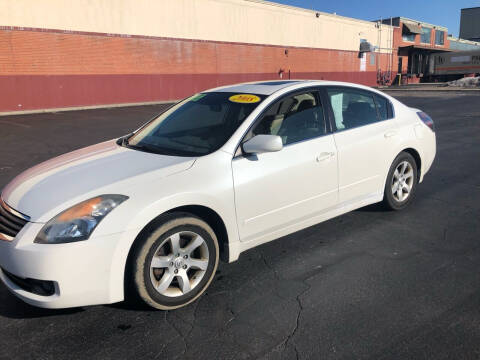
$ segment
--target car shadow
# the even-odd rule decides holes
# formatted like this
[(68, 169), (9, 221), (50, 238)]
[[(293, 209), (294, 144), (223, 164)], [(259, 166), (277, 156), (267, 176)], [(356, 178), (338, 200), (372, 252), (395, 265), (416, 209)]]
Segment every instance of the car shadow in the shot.
[(45, 317), (63, 315), (68, 315), (82, 312), (85, 310), (80, 307), (76, 308), (60, 309), (47, 309), (35, 307), (28, 304), (17, 298), (7, 290), (5, 286), (1, 283), (0, 288), (0, 316), (15, 319), (28, 319)]
[(385, 212), (390, 211), (384, 207), (383, 207), (381, 203), (374, 203), (376, 204), (367, 205), (367, 206), (354, 210), (357, 212), (363, 212), (374, 213)]
[(142, 312), (154, 312), (159, 311), (139, 301), (124, 301), (116, 303), (102, 305), (109, 308), (111, 308), (121, 310), (131, 311)]

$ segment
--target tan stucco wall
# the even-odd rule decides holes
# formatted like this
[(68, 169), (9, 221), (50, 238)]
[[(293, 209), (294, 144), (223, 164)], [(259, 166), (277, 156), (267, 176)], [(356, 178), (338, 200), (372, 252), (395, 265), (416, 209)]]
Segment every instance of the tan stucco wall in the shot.
[(393, 28), (382, 24), (381, 37), (374, 23), (323, 13), (317, 18), (314, 11), (306, 10), (262, 1), (242, 0), (0, 0), (0, 26), (12, 26), (135, 35), (141, 35), (193, 39), (321, 48), (358, 51), (360, 39), (366, 39), (373, 45), (383, 48), (392, 48)]

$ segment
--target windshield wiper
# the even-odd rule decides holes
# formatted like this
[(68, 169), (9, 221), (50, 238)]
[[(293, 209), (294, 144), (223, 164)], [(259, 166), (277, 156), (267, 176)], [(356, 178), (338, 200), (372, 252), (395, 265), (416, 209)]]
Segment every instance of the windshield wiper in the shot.
[(124, 146), (128, 148), (145, 152), (157, 154), (162, 155), (179, 156), (175, 152), (169, 151), (166, 149), (151, 145), (141, 144), (136, 144), (134, 145), (129, 143), (127, 138)]
[(137, 150), (154, 153), (159, 153), (158, 151), (149, 146), (141, 144), (136, 144), (134, 145), (129, 143), (128, 140), (129, 139), (126, 139), (123, 144), (125, 147)]
[(134, 144), (129, 143), (129, 138), (134, 134), (132, 133), (118, 139), (117, 142), (118, 145), (127, 148), (145, 152), (163, 155), (172, 156), (197, 156), (200, 154), (178, 150), (173, 150), (153, 145), (140, 144), (140, 143), (134, 145)]
[(140, 151), (154, 152), (152, 148), (144, 145), (135, 144), (137, 145), (130, 144), (128, 140), (134, 134), (132, 133), (122, 137), (117, 140), (117, 144), (123, 147), (125, 147), (133, 149), (142, 150)]

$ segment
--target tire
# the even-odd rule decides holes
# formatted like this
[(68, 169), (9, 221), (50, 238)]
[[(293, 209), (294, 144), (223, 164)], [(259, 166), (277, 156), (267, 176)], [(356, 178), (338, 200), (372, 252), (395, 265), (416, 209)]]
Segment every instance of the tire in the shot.
[(386, 208), (392, 210), (401, 210), (410, 204), (414, 197), (418, 180), (418, 169), (414, 158), (408, 152), (402, 152), (395, 159), (392, 164), (387, 177), (384, 190), (384, 198), (383, 203)]
[(151, 307), (163, 310), (170, 310), (185, 306), (199, 298), (205, 291), (213, 279), (218, 266), (219, 256), (219, 247), (217, 238), (213, 230), (206, 222), (195, 216), (187, 213), (176, 213), (165, 216), (156, 228), (137, 240), (130, 259), (131, 265), (130, 279), (132, 287), (138, 298)]

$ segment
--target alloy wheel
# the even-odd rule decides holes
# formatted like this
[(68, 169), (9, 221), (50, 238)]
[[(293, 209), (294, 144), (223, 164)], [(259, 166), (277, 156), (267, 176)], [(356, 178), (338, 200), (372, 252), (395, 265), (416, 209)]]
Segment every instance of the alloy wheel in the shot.
[(203, 238), (197, 233), (190, 231), (182, 231), (173, 234), (164, 240), (159, 246), (155, 252), (150, 264), (150, 279), (152, 284), (156, 291), (165, 296), (172, 297), (176, 297), (184, 295), (192, 291), (202, 280), (206, 272), (209, 261), (209, 252), (207, 244)]
[(407, 161), (403, 161), (398, 164), (395, 170), (392, 179), (391, 189), (393, 197), (396, 201), (401, 202), (405, 201), (409, 197), (413, 187), (414, 177), (414, 173), (412, 165)]

